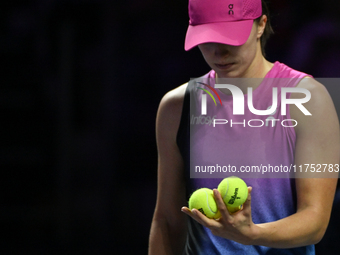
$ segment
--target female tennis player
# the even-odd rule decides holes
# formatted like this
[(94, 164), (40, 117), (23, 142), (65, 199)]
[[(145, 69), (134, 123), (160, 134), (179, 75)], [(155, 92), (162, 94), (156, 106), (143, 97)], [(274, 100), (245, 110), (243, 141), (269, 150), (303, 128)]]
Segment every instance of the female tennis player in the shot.
[[(241, 125), (217, 127), (218, 132), (213, 131), (209, 125), (201, 125), (195, 134), (190, 134), (190, 94), (193, 89), (186, 83), (167, 93), (163, 98), (159, 106), (156, 123), (156, 132), (158, 151), (158, 190), (156, 206), (152, 223), (149, 244), (149, 254), (315, 254), (314, 244), (321, 240), (328, 226), (337, 180), (340, 153), (338, 119), (331, 99), (325, 87), (309, 75), (291, 68), (280, 62), (271, 63), (264, 57), (264, 44), (271, 31), (268, 11), (264, 1), (258, 0), (189, 0), (189, 13), (190, 21), (185, 42), (185, 49), (199, 48), (211, 71), (202, 77), (208, 82), (225, 78), (260, 78), (263, 82), (251, 82), (241, 83), (238, 87), (247, 98), (248, 87), (252, 87), (254, 109), (268, 109), (272, 104), (272, 89), (295, 88), (310, 91), (311, 98), (302, 105), (311, 115), (304, 114), (299, 105), (288, 104), (286, 116), (279, 110), (270, 115), (278, 121), (255, 128), (245, 122)], [(287, 174), (286, 178), (252, 178), (246, 179), (249, 195), (242, 209), (236, 213), (230, 214), (216, 188), (222, 178), (190, 178), (190, 164), (201, 163), (208, 155), (216, 158), (220, 157), (235, 166), (267, 164), (276, 165), (307, 166), (304, 170), (313, 172), (307, 167), (322, 165), (330, 174), (318, 179), (318, 175), (294, 176)], [(214, 189), (214, 197), (221, 214), (219, 219), (209, 219), (196, 209), (190, 210), (187, 207), (188, 198), (193, 191), (202, 187)], [(253, 117), (252, 113), (248, 110), (241, 117), (233, 115), (230, 91), (216, 89), (223, 102), (222, 112), (228, 116), (232, 116), (239, 123)], [(300, 93), (290, 93), (290, 99), (300, 99), (305, 96)], [(278, 109), (283, 101), (278, 97)], [(264, 82), (265, 79), (280, 82)], [(262, 116), (264, 124), (268, 116)], [(280, 125), (289, 121), (290, 125)], [(194, 142), (190, 144), (190, 135)]]

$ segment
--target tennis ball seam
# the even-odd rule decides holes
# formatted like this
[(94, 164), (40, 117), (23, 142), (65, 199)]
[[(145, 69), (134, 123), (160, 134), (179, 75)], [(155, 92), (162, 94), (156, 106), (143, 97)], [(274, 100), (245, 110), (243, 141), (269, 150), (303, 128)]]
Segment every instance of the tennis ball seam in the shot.
[(217, 210), (215, 211), (212, 210), (210, 206), (209, 199), (209, 195), (206, 190), (204, 191), (206, 194), (207, 204), (210, 211), (211, 212), (215, 214), (217, 213)]

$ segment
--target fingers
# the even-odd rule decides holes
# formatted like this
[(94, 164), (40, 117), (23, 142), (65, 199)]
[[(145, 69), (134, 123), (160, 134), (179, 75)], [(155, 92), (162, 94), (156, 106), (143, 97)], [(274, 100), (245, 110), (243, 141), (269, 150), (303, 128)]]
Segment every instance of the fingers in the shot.
[(214, 194), (214, 197), (219, 210), (222, 216), (222, 217), (226, 217), (230, 216), (230, 212), (228, 211), (226, 206), (221, 196), (220, 192), (216, 189), (213, 190)]
[(204, 217), (205, 218), (209, 219), (199, 211), (196, 209), (194, 209), (190, 210), (190, 209), (186, 207), (182, 207), (181, 211), (185, 213), (189, 216), (200, 223), (205, 226), (205, 221)]
[(252, 187), (249, 186), (248, 189), (248, 195), (247, 199), (243, 205), (243, 210), (246, 212), (250, 213), (251, 211), (251, 197)]
[(187, 206), (186, 208), (185, 206), (181, 208), (181, 211), (190, 216), (191, 212), (191, 211)]
[[(217, 189), (214, 189), (214, 197), (218, 207), (222, 215), (227, 218), (233, 215), (239, 211), (237, 210), (234, 212), (230, 212), (227, 208), (221, 196), (221, 195)], [(248, 196), (244, 204), (243, 205), (241, 210), (242, 210), (245, 212), (250, 213), (251, 211), (251, 197), (252, 187), (248, 187)]]
[[(197, 209), (193, 209), (191, 210), (187, 207), (182, 207), (181, 210), (183, 212), (204, 226), (210, 228), (218, 225), (216, 220), (208, 218), (199, 211)], [(221, 214), (221, 218), (223, 218), (227, 220), (227, 221), (231, 221), (235, 213), (231, 214), (228, 210), (221, 196), (221, 195), (217, 189), (213, 190), (215, 200), (218, 208)], [(242, 211), (246, 214), (251, 215), (251, 197), (252, 187), (248, 187), (248, 195), (247, 199), (243, 205)]]
[(198, 222), (204, 226), (209, 228), (215, 226), (216, 224), (216, 220), (207, 218), (206, 216), (202, 214), (199, 210), (195, 209), (190, 210), (190, 209), (186, 207), (182, 207), (181, 210), (183, 212)]
[(251, 203), (251, 196), (252, 188), (250, 185), (248, 188), (248, 195), (247, 199), (245, 203), (246, 205), (246, 203), (249, 204)]

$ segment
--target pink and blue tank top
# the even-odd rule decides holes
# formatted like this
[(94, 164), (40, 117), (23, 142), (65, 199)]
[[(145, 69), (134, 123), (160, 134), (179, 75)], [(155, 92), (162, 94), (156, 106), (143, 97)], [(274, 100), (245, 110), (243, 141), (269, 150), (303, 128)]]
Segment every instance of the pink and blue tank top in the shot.
[[(272, 105), (272, 87), (278, 87), (278, 106), (276, 111), (269, 115), (258, 116), (249, 111), (247, 106), (243, 115), (233, 115), (233, 99), (231, 95), (226, 95), (217, 90), (222, 102), (218, 109), (212, 99), (207, 98), (207, 117), (211, 108), (217, 119), (221, 116), (229, 121), (229, 124), (217, 125), (212, 130), (212, 121), (204, 120), (197, 118), (201, 110), (200, 93), (204, 93), (202, 89), (197, 89), (197, 85), (203, 88), (200, 83), (189, 84), (186, 91), (180, 125), (177, 136), (177, 142), (185, 163), (185, 174), (187, 193), (187, 198), (198, 188), (206, 187), (211, 189), (216, 188), (223, 177), (238, 176), (245, 180), (248, 186), (252, 186), (252, 218), (255, 223), (262, 223), (274, 221), (284, 218), (296, 212), (296, 199), (295, 182), (290, 172), (285, 172), (276, 179), (274, 174), (269, 178), (263, 178), (259, 175), (249, 174), (249, 179), (246, 172), (239, 172), (225, 173), (216, 175), (204, 172), (204, 167), (213, 166), (234, 166), (238, 171), (243, 166), (284, 166), (288, 167), (294, 164), (294, 158), (296, 137), (294, 129), (294, 123), (290, 119), (288, 105), (286, 115), (281, 115), (280, 107), (281, 103), (280, 91), (281, 87), (295, 87), (300, 80), (308, 75), (292, 69), (281, 63), (275, 62), (273, 67), (262, 82), (253, 92), (253, 104), (255, 109), (266, 110)], [(183, 254), (207, 255), (214, 254), (315, 254), (313, 245), (291, 249), (277, 249), (261, 246), (246, 246), (233, 241), (214, 236), (211, 231), (189, 218), (187, 243)], [(216, 77), (213, 70), (199, 79), (209, 83)], [(196, 170), (203, 171), (196, 176), (201, 178), (191, 178), (190, 171)], [(190, 113), (190, 105), (197, 104), (197, 115)], [(256, 119), (264, 122), (254, 121), (249, 126), (247, 121)], [(279, 82), (274, 82), (278, 78), (284, 78)], [(237, 124), (230, 126), (230, 120)], [(246, 103), (248, 94), (244, 94), (245, 100)], [(252, 127), (250, 126), (262, 125), (261, 127)], [(196, 93), (195, 99), (191, 96)], [(197, 125), (193, 130), (192, 125)], [(274, 118), (278, 121), (270, 121)]]

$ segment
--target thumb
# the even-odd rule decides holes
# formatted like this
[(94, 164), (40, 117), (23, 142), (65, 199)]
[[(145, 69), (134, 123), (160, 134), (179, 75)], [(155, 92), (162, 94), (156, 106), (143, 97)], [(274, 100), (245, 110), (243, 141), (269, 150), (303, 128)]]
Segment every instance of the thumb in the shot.
[(249, 210), (250, 212), (251, 208), (251, 196), (252, 188), (250, 185), (248, 188), (248, 196), (244, 204), (243, 205), (243, 210), (247, 211)]

